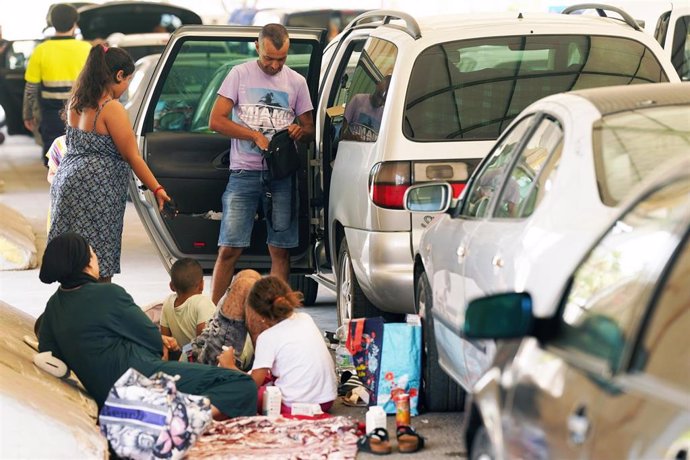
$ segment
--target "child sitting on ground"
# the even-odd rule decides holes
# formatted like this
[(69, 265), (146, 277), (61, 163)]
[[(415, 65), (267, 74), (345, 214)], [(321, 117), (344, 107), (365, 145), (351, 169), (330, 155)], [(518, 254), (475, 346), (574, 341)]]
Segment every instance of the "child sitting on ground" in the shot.
[(218, 365), (218, 355), (223, 351), (222, 346), (231, 346), (236, 350), (240, 351), (238, 358), (238, 367), (243, 370), (249, 370), (254, 350), (253, 345), (259, 332), (253, 329), (249, 330), (246, 320), (246, 302), (248, 294), (256, 281), (262, 278), (257, 271), (247, 269), (237, 273), (226, 293), (220, 300), (217, 309), (205, 328), (191, 344), (192, 360), (205, 364)]
[[(184, 347), (197, 337), (204, 329), (207, 321), (211, 318), (215, 310), (215, 306), (210, 299), (202, 294), (204, 285), (202, 266), (196, 260), (189, 258), (183, 258), (176, 261), (173, 265), (170, 274), (171, 278), (170, 289), (175, 292), (169, 296), (163, 304), (160, 321), (161, 335), (173, 337), (180, 348)], [(181, 360), (186, 360), (184, 353)]]
[[(282, 396), (281, 414), (290, 415), (293, 403), (319, 403), (324, 413), (329, 411), (337, 394), (337, 388), (333, 361), (321, 333), (309, 314), (294, 311), (301, 306), (302, 294), (291, 290), (288, 284), (276, 276), (269, 276), (256, 281), (247, 298), (247, 323), (250, 331), (263, 329), (256, 338), (254, 362), (250, 374), (259, 388), (259, 407), (261, 407), (266, 382), (274, 379), (274, 385), (280, 389)], [(221, 366), (235, 368), (234, 351), (231, 346), (218, 357)]]

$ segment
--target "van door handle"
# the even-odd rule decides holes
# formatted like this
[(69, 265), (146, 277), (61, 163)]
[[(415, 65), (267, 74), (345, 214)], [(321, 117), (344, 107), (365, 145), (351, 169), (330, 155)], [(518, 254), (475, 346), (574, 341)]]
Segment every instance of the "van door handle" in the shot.
[(574, 413), (569, 416), (567, 422), (570, 441), (576, 445), (580, 445), (584, 443), (589, 432), (590, 422), (588, 418), (586, 409), (584, 406), (580, 406)]

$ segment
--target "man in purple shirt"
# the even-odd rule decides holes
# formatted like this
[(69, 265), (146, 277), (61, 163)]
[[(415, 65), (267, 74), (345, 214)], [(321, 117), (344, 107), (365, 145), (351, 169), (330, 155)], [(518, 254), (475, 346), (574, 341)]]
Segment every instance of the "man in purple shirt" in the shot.
[[(268, 147), (270, 139), (278, 130), (287, 129), (293, 140), (308, 143), (314, 139), (313, 108), (306, 81), (302, 76), (285, 65), (289, 47), (289, 37), (286, 29), (281, 24), (269, 24), (263, 27), (255, 44), (259, 59), (233, 67), (222, 84), (210, 116), (210, 128), (231, 138), (230, 177), (223, 198), (223, 215), (219, 238), (219, 251), (212, 276), (212, 301), (217, 304), (231, 282), (236, 263), (244, 248), (250, 246), (254, 219), (260, 202), (264, 210), (269, 209), (263, 182), (265, 174), (261, 151)], [(271, 180), (269, 186), (272, 196), (272, 219), (267, 219), (267, 243), (272, 262), (271, 274), (288, 281), (290, 269), (289, 262), (289, 249), (297, 246), (299, 241), (297, 217), (293, 211), (292, 197), (293, 177), (278, 180)]]

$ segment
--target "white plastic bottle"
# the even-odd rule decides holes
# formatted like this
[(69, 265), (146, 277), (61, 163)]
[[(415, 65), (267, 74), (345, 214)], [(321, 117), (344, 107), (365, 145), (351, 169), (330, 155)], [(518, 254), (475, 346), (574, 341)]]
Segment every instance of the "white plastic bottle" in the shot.
[(371, 406), (368, 410), (366, 414), (366, 434), (370, 433), (377, 428), (382, 428), (386, 429), (387, 425), (386, 414), (382, 406)]
[(335, 333), (335, 336), (339, 342), (334, 353), (335, 367), (338, 378), (342, 375), (344, 371), (348, 370), (354, 373), (354, 364), (352, 356), (346, 346), (348, 327), (346, 324), (338, 328)]

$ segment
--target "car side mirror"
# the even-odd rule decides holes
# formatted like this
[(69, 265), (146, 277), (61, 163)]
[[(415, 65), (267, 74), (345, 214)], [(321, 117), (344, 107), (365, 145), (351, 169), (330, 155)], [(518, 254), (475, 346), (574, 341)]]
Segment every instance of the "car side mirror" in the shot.
[(470, 302), (465, 313), (464, 330), (464, 337), (472, 339), (499, 339), (520, 338), (530, 335), (534, 329), (534, 318), (532, 314), (532, 299), (528, 293), (505, 293), (479, 298)]
[(412, 212), (428, 213), (431, 212), (445, 212), (450, 207), (453, 197), (453, 192), (452, 187), (449, 183), (443, 182), (431, 182), (429, 183), (413, 185), (406, 190), (403, 201), (406, 210)]

